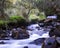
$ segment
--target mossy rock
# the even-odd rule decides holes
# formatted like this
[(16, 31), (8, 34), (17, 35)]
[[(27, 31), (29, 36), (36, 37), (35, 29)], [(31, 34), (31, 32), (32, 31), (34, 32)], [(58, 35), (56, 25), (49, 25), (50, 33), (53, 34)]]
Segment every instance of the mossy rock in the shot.
[(22, 16), (10, 16), (9, 21), (12, 22), (16, 22), (24, 20), (24, 17)]

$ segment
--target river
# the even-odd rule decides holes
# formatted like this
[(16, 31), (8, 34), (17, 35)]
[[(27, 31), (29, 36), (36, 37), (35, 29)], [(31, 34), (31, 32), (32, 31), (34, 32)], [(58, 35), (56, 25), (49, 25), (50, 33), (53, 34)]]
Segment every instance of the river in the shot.
[(38, 45), (34, 44), (29, 44), (29, 43), (34, 41), (35, 40), (39, 38), (49, 38), (49, 32), (48, 31), (44, 31), (43, 28), (40, 28), (40, 30), (38, 30), (34, 27), (38, 26), (39, 27), (37, 24), (34, 24), (30, 26), (27, 27), (34, 30), (31, 30), (33, 31), (27, 30), (29, 33), (30, 37), (27, 39), (16, 40), (10, 39), (12, 40), (0, 40), (1, 43), (1, 41), (5, 43), (6, 44), (0, 44), (0, 48), (23, 48), (27, 46), (29, 47), (27, 48), (42, 48), (42, 44)]

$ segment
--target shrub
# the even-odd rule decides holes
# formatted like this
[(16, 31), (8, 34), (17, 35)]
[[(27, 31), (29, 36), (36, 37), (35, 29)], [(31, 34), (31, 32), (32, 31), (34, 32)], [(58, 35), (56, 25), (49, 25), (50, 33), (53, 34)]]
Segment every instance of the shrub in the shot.
[(9, 20), (10, 22), (14, 22), (21, 21), (23, 19), (25, 19), (21, 16), (10, 16)]
[(9, 26), (14, 26), (15, 27), (19, 26), (26, 25), (26, 21), (23, 16), (10, 16), (9, 20), (9, 24), (8, 22)]
[(2, 20), (0, 20), (0, 28), (6, 28), (6, 26), (8, 23), (8, 21)]

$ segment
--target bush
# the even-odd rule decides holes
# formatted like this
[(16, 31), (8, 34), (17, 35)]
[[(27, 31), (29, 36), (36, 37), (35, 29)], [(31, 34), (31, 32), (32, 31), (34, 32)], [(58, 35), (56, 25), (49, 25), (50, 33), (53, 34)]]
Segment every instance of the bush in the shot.
[(39, 20), (43, 20), (47, 18), (46, 17), (44, 13), (45, 12), (41, 12), (37, 15), (35, 14), (31, 14), (29, 17), (30, 22), (31, 21), (34, 20), (35, 22), (36, 18), (39, 22)]
[(42, 11), (39, 15), (40, 20), (42, 20), (46, 19), (45, 13), (43, 12)]
[(0, 20), (0, 28), (4, 29), (2, 28), (6, 29), (6, 24), (8, 27), (8, 28), (12, 27), (16, 27), (20, 25), (24, 25), (26, 21), (25, 20), (22, 16), (11, 16), (10, 15), (9, 20), (5, 21), (7, 20)]
[(6, 24), (5, 23), (5, 21), (1, 20), (0, 21), (0, 25)]
[(6, 24), (8, 24), (8, 21), (2, 20), (0, 20), (0, 28), (6, 28)]
[(26, 25), (26, 21), (23, 16), (10, 16), (8, 25), (11, 27), (11, 26), (14, 27), (25, 25), (24, 26)]
[(10, 16), (9, 20), (10, 22), (14, 22), (21, 21), (23, 19), (25, 19), (21, 16)]

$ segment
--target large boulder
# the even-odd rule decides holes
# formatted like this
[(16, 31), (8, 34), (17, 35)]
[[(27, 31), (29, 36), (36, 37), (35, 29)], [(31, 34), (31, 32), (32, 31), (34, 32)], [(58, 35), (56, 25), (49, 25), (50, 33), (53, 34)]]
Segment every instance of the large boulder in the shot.
[(31, 42), (29, 43), (32, 44), (40, 45), (44, 42), (45, 38), (39, 38)]
[(47, 38), (44, 42), (42, 46), (42, 48), (54, 48), (52, 47), (56, 48), (57, 46), (57, 44), (55, 38), (54, 38), (50, 37), (52, 38)]
[(16, 31), (12, 31), (12, 38), (15, 39), (24, 39), (29, 38), (29, 36), (28, 32), (27, 32), (23, 29), (19, 30), (21, 31), (14, 30)]
[(60, 37), (60, 25), (57, 25), (56, 28), (52, 28), (50, 32), (49, 33), (50, 37), (54, 36), (55, 34), (56, 37)]

